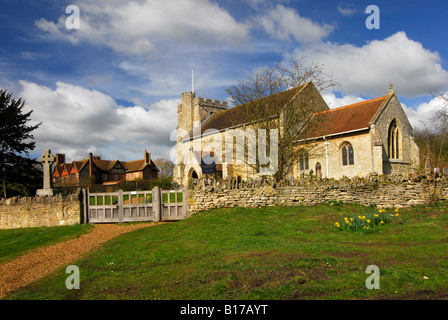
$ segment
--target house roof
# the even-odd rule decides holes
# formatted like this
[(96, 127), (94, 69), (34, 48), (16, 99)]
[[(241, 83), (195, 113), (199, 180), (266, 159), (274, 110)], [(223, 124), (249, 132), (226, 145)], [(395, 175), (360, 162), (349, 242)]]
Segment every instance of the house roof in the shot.
[(381, 97), (357, 103), (337, 108), (327, 110), (313, 114), (302, 130), (304, 134), (304, 139), (309, 139), (360, 130), (370, 128), (371, 121), (390, 95)]
[[(278, 116), (278, 109), (272, 108), (265, 110), (262, 115), (254, 113), (252, 110), (260, 105), (280, 105), (283, 107), (288, 103), (310, 83), (309, 82), (300, 86), (281, 92), (262, 98), (256, 101), (240, 105), (226, 110), (220, 111), (212, 115), (201, 123), (201, 134), (203, 134), (205, 130), (214, 129), (220, 131), (229, 128), (238, 126), (255, 121), (268, 118), (274, 116)], [(194, 134), (199, 134), (193, 130), (192, 130), (186, 138), (192, 138)]]
[(127, 173), (128, 172), (132, 172), (141, 171), (146, 168), (145, 167), (149, 165), (149, 166), (153, 167), (153, 170), (158, 170), (158, 169), (155, 165), (151, 159), (150, 162), (151, 163), (146, 163), (144, 158), (139, 160), (135, 160), (131, 161), (123, 162), (122, 163)]
[[(93, 163), (98, 170), (105, 172), (110, 172), (118, 162), (122, 166), (125, 172), (134, 172), (143, 170), (147, 165), (153, 166), (153, 170), (158, 170), (158, 169), (151, 159), (149, 164), (145, 162), (145, 159), (136, 160), (127, 162), (116, 160), (107, 160), (93, 159)], [(89, 159), (82, 159), (84, 160), (74, 161), (70, 163), (59, 164), (55, 165), (53, 172), (53, 176), (60, 176), (64, 166), (69, 173), (71, 171), (67, 168), (70, 168), (75, 165), (77, 170), (79, 173), (85, 166), (89, 161)]]

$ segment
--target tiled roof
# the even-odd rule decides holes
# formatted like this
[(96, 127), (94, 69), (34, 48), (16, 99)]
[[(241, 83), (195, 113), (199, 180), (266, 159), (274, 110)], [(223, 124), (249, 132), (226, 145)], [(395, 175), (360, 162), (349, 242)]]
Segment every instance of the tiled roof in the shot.
[(358, 130), (368, 128), (373, 117), (389, 96), (389, 95), (337, 108), (331, 109), (313, 114), (312, 116), (302, 130), (306, 139), (315, 138)]
[[(260, 105), (278, 105), (282, 108), (293, 99), (295, 95), (305, 88), (310, 82), (300, 86), (268, 96), (251, 103), (247, 103), (225, 110), (216, 113), (204, 120), (201, 126), (201, 134), (208, 129), (214, 129), (220, 131), (232, 127), (238, 126), (255, 121), (268, 118), (274, 116), (278, 116), (279, 108), (271, 108), (263, 111), (262, 115), (256, 112), (253, 112), (253, 109)], [(190, 132), (190, 137), (197, 133), (193, 131)]]
[(143, 170), (145, 168), (146, 164), (143, 158), (139, 160), (136, 160), (132, 161), (122, 162), (122, 163), (126, 170), (126, 172), (134, 172)]
[[(93, 159), (94, 165), (101, 171), (106, 173), (110, 171), (114, 167), (117, 162), (121, 164), (126, 172), (134, 172), (143, 170), (148, 164), (145, 161), (145, 159), (136, 160), (127, 162), (116, 160), (107, 160)], [(89, 159), (82, 159), (84, 160), (74, 161), (72, 163), (56, 164), (53, 170), (53, 176), (59, 176), (62, 174), (62, 170), (65, 165), (67, 171), (70, 172), (71, 166), (75, 165), (79, 173), (85, 165), (89, 163)], [(154, 170), (159, 170), (155, 165), (151, 159), (151, 163), (149, 164)]]

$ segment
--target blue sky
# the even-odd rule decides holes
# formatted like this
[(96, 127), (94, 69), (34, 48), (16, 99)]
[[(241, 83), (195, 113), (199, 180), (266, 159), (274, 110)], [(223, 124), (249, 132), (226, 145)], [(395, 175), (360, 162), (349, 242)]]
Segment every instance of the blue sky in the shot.
[[(116, 0), (81, 0), (59, 1), (3, 0), (0, 15), (0, 88), (9, 90), (17, 97), (23, 97), (33, 113), (33, 121), (44, 123), (35, 133), (37, 148), (30, 156), (37, 157), (46, 149), (67, 154), (68, 160), (85, 158), (89, 152), (111, 159), (129, 160), (142, 158), (145, 148), (155, 157), (168, 157), (173, 143), (170, 137), (177, 124), (176, 112), (182, 92), (191, 90), (191, 69), (195, 69), (195, 90), (198, 97), (227, 100), (225, 89), (238, 80), (244, 79), (263, 67), (271, 67), (292, 57), (305, 57), (306, 62), (323, 64), (326, 72), (332, 74), (341, 85), (323, 96), (331, 108), (385, 95), (391, 81), (413, 126), (418, 128), (442, 103), (430, 94), (435, 91), (445, 94), (448, 90), (448, 27), (446, 1), (392, 1), (334, 0), (322, 1), (300, 0), (295, 1), (227, 0), (141, 0), (132, 2)], [(67, 30), (66, 23), (71, 14), (65, 11), (69, 5), (78, 6), (80, 13), (80, 29)], [(376, 5), (379, 9), (379, 29), (367, 29), (368, 5)]]

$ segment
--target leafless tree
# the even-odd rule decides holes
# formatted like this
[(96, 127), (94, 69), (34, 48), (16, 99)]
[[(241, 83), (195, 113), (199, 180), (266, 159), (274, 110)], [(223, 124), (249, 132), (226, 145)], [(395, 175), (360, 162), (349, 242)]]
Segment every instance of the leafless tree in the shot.
[[(235, 126), (241, 124), (241, 118), (257, 132), (259, 128), (269, 132), (273, 129), (278, 129), (278, 152), (277, 159), (278, 169), (276, 175), (276, 179), (284, 179), (290, 175), (298, 157), (297, 142), (303, 138), (305, 134), (303, 128), (305, 123), (314, 112), (323, 110), (325, 103), (320, 95), (313, 94), (311, 89), (308, 94), (300, 95), (300, 99), (292, 99), (301, 88), (310, 81), (320, 93), (338, 85), (333, 76), (325, 73), (323, 65), (316, 63), (305, 65), (305, 57), (297, 59), (291, 58), (288, 63), (279, 63), (272, 69), (265, 68), (246, 80), (241, 80), (226, 90), (234, 104), (239, 106), (232, 114), (232, 120)], [(259, 163), (248, 164), (256, 170), (260, 167)], [(249, 147), (246, 140), (246, 152)], [(270, 146), (269, 137), (266, 145)]]

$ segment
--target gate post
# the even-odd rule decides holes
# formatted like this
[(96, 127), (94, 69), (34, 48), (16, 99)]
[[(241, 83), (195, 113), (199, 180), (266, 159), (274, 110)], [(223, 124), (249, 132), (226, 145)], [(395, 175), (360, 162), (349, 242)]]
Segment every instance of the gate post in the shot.
[(81, 189), (80, 197), (81, 207), (82, 212), (80, 213), (82, 214), (81, 219), (82, 220), (81, 223), (85, 224), (89, 223), (89, 216), (90, 218), (89, 209), (89, 204), (90, 199), (89, 197), (89, 193), (87, 189)]
[(190, 217), (189, 206), (189, 193), (188, 188), (182, 187), (183, 197), (183, 211), (185, 218), (189, 218)]
[(119, 223), (123, 223), (124, 219), (123, 214), (124, 209), (123, 211), (123, 190), (119, 190), (118, 193), (118, 215)]
[(153, 207), (154, 222), (160, 222), (162, 217), (161, 211), (162, 213), (162, 207), (161, 194), (160, 190), (158, 186), (155, 186), (152, 191)]

